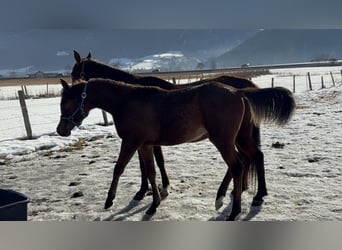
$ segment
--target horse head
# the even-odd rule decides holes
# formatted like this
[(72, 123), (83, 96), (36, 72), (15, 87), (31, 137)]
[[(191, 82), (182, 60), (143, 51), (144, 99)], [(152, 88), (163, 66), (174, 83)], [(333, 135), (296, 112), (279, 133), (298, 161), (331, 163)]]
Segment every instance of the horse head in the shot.
[(76, 62), (74, 66), (73, 67), (71, 74), (72, 79), (72, 83), (77, 83), (81, 81), (79, 80), (87, 80), (91, 78), (85, 70), (85, 69), (87, 62), (91, 62), (92, 57), (90, 52), (89, 52), (87, 57), (85, 58), (81, 58), (80, 54), (75, 50), (74, 51), (74, 58)]
[(88, 114), (90, 109), (86, 103), (87, 93), (87, 89), (88, 83), (84, 82), (71, 87), (67, 82), (61, 79), (61, 83), (63, 87), (62, 97), (60, 105), (61, 115), (59, 123), (57, 127), (57, 133), (62, 136), (68, 136), (71, 134), (71, 130), (76, 126), (80, 126), (83, 120)]

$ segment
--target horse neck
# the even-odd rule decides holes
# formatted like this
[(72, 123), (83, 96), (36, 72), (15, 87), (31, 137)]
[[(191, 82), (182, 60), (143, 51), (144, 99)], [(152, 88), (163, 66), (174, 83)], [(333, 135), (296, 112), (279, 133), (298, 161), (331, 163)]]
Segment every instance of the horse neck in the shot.
[(112, 67), (112, 66), (96, 62), (97, 61), (92, 61), (93, 65), (92, 63), (91, 69), (89, 66), (89, 73), (90, 71), (92, 75), (93, 76), (89, 78), (105, 78), (123, 82), (130, 84), (136, 85), (137, 84), (145, 86), (153, 86), (160, 87), (164, 89), (173, 89), (174, 85), (171, 83), (156, 77), (148, 76), (141, 76), (133, 74), (131, 74), (125, 71)]
[(106, 80), (97, 80), (89, 82), (87, 94), (88, 102), (90, 105), (90, 109), (99, 108), (104, 110), (109, 113), (114, 114), (119, 107), (123, 104), (130, 89), (124, 87), (119, 84), (112, 84)]
[(105, 78), (128, 83), (133, 82), (134, 82), (135, 76), (129, 73), (111, 66), (109, 65), (103, 64), (93, 61), (91, 66), (89, 67), (89, 71), (93, 76), (89, 78)]

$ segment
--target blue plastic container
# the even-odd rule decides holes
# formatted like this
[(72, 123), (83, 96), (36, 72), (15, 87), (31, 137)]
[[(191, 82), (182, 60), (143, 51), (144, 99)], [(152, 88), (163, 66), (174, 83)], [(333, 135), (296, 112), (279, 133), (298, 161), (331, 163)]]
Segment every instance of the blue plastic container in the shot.
[(27, 221), (27, 205), (29, 201), (28, 197), (22, 194), (12, 190), (0, 189), (0, 221)]

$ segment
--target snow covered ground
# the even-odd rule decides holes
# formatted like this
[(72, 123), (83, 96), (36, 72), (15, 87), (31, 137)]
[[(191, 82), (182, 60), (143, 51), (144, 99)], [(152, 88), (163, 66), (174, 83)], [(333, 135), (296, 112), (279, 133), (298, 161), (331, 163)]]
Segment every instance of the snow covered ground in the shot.
[[(222, 220), (230, 212), (229, 197), (225, 200), (226, 206), (215, 212), (214, 202), (217, 189), (227, 168), (217, 151), (208, 141), (163, 148), (171, 185), (171, 193), (161, 204), (152, 219), (144, 215), (151, 201), (150, 195), (138, 203), (130, 201), (140, 185), (140, 173), (136, 156), (132, 159), (121, 178), (114, 206), (108, 210), (103, 209), (107, 191), (111, 180), (114, 163), (117, 158), (120, 142), (113, 126), (105, 127), (93, 124), (102, 122), (102, 113), (98, 110), (94, 110), (84, 123), (81, 129), (74, 129), (71, 137), (61, 138), (54, 133), (59, 117), (59, 98), (27, 100), (33, 133), (39, 138), (32, 140), (18, 140), (13, 138), (25, 136), (18, 100), (0, 101), (0, 187), (13, 189), (23, 193), (31, 198), (29, 205), (29, 220), (183, 220)], [(340, 130), (342, 126), (342, 91), (341, 80), (336, 77), (337, 86), (320, 89), (318, 84), (313, 92), (296, 89), (297, 110), (291, 122), (287, 125), (280, 128), (267, 124), (262, 126), (262, 148), (265, 156), (266, 179), (269, 192), (262, 207), (251, 208), (250, 204), (253, 196), (252, 190), (243, 194), (241, 220), (342, 220), (342, 139)], [(269, 87), (272, 75), (252, 79), (261, 87)], [(278, 70), (272, 74), (281, 74), (286, 78), (287, 70)], [(307, 80), (298, 78), (298, 85), (305, 85)], [(290, 90), (292, 85), (292, 77), (287, 75), (288, 82)], [(271, 145), (282, 144), (284, 148), (276, 148)], [(307, 69), (297, 71), (304, 76)], [(325, 73), (328, 80), (330, 70)]]

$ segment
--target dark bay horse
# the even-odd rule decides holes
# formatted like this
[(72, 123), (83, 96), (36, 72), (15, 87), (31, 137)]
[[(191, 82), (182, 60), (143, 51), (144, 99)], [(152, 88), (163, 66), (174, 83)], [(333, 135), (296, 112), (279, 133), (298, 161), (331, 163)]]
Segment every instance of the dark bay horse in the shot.
[[(71, 87), (65, 81), (61, 80), (63, 91), (61, 101), (61, 116), (57, 129), (58, 134), (62, 136), (69, 136), (73, 128), (81, 123), (92, 108), (100, 108), (112, 114), (117, 133), (122, 140), (119, 156), (114, 169), (112, 182), (110, 186), (105, 204), (105, 208), (111, 207), (116, 194), (119, 179), (125, 167), (135, 152), (139, 150), (146, 169), (146, 174), (152, 188), (153, 200), (152, 204), (146, 213), (151, 214), (155, 213), (161, 199), (155, 179), (156, 175), (153, 157), (153, 146), (170, 145), (199, 141), (208, 138), (221, 154), (228, 167), (225, 177), (232, 176), (234, 185), (233, 194), (233, 205), (228, 220), (234, 220), (241, 211), (242, 178), (243, 166), (236, 151), (235, 146), (237, 137), (244, 132), (242, 124), (247, 105), (253, 121), (256, 125), (263, 121), (270, 121), (280, 125), (287, 123), (291, 117), (295, 108), (295, 103), (291, 92), (284, 88), (249, 89), (237, 90), (215, 82), (204, 84), (189, 88), (169, 91), (156, 87), (145, 87), (137, 85), (132, 85), (106, 79), (92, 79), (87, 82), (80, 83)], [(243, 152), (249, 152), (249, 143), (238, 145)]]
[[(82, 59), (78, 52), (74, 50), (74, 57), (76, 62), (74, 66), (71, 74), (73, 82), (81, 80), (88, 80), (92, 78), (105, 78), (132, 84), (137, 84), (145, 86), (156, 86), (168, 90), (192, 87), (208, 82), (215, 81), (239, 89), (252, 87), (253, 88), (258, 88), (253, 82), (247, 79), (231, 76), (222, 76), (211, 79), (207, 79), (187, 84), (177, 85), (156, 77), (148, 76), (142, 76), (126, 72), (92, 58), (90, 52), (87, 57)], [(245, 131), (249, 130), (249, 133), (245, 133), (237, 138), (238, 142), (236, 146), (247, 141), (256, 145), (255, 153), (258, 157), (248, 157), (248, 153), (240, 152), (244, 160), (244, 164), (248, 166), (251, 162), (253, 168), (251, 172), (248, 171), (249, 168), (245, 168), (243, 190), (247, 190), (248, 173), (253, 173), (256, 169), (258, 180), (258, 190), (253, 200), (252, 205), (261, 205), (264, 197), (267, 193), (264, 169), (263, 154), (260, 148), (260, 131), (259, 127), (250, 122), (250, 115), (248, 110), (245, 114), (244, 124)], [(167, 196), (168, 192), (169, 180), (166, 171), (162, 151), (160, 146), (154, 146), (153, 150), (156, 161), (161, 173), (162, 183), (162, 195)], [(141, 188), (133, 198), (139, 200), (143, 198), (147, 190), (148, 184), (146, 175), (144, 172), (144, 167), (141, 158), (139, 157), (142, 176)], [(222, 200), (225, 196), (230, 181), (230, 177), (224, 180), (222, 187), (217, 195), (216, 209), (219, 209), (223, 204)], [(257, 158), (257, 162), (250, 161)]]

